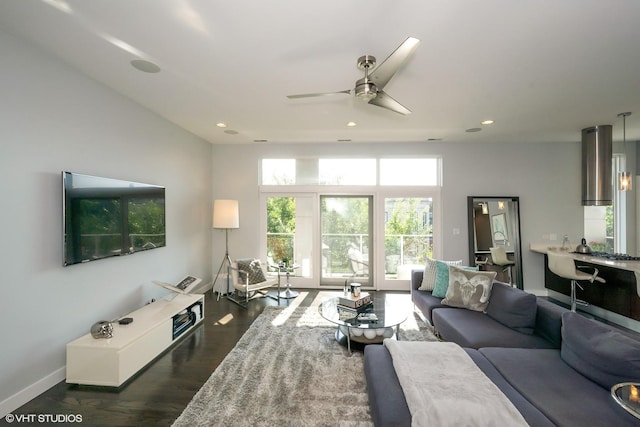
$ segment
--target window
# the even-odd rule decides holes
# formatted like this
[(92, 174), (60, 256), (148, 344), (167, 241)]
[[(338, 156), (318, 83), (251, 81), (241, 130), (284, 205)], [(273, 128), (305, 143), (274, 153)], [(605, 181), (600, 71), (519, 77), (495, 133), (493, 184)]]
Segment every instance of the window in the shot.
[(385, 199), (385, 212), (390, 213), (385, 225), (384, 255), (385, 259), (385, 279), (406, 279), (413, 267), (425, 265), (426, 257), (433, 257), (433, 231), (432, 220), (433, 199), (420, 197), (400, 198), (391, 197)]
[(323, 256), (320, 283), (328, 285), (343, 284), (345, 279), (355, 281), (367, 286), (370, 282), (370, 273), (373, 269), (372, 261), (373, 207), (372, 196), (320, 196), (321, 248)]
[(319, 159), (318, 163), (319, 167), (319, 184), (324, 185), (376, 185), (376, 159)]
[(301, 267), (293, 272), (296, 276), (311, 277), (313, 265), (312, 252), (313, 254), (312, 225), (313, 198), (308, 196), (267, 196), (266, 201), (267, 225), (266, 241), (267, 258), (268, 264), (276, 264), (283, 262), (297, 264)]
[(627, 192), (618, 189), (618, 172), (626, 170), (626, 159), (624, 154), (614, 154), (612, 162), (612, 186), (613, 206), (584, 206), (584, 235), (591, 249), (595, 251), (615, 253), (627, 253)]
[(614, 186), (613, 193), (613, 206), (607, 206), (605, 217), (606, 243), (610, 251), (618, 253), (627, 253), (626, 235), (627, 213), (626, 215), (627, 206), (626, 191), (622, 191), (618, 190), (618, 173), (622, 171), (626, 170), (626, 155), (618, 154), (613, 156), (613, 165), (612, 169), (613, 177), (612, 181)]
[(348, 158), (344, 159), (263, 159), (261, 165), (261, 185), (327, 185), (350, 186), (373, 186), (377, 184), (384, 186), (441, 186), (440, 158), (432, 158), (413, 158), (379, 159), (379, 168), (377, 159)]
[(424, 265), (426, 256), (438, 256), (442, 238), (438, 232), (441, 159), (435, 158), (375, 159), (358, 158), (348, 159), (305, 158), (301, 159), (266, 159), (262, 160), (261, 191), (263, 243), (268, 261), (290, 260), (300, 265), (291, 281), (294, 286), (342, 286), (345, 280), (354, 280), (378, 289), (406, 289), (412, 268)]
[(438, 159), (434, 158), (427, 158), (409, 159), (404, 158), (400, 159), (380, 159), (380, 185), (394, 185), (417, 186), (434, 186), (439, 184), (439, 174)]
[(264, 185), (291, 185), (296, 183), (296, 159), (263, 159), (261, 165), (261, 183)]

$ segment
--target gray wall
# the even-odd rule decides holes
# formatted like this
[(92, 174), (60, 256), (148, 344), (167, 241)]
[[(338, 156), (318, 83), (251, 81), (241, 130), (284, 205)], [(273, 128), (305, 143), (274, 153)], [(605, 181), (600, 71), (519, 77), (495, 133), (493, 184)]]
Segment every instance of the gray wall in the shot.
[[(115, 318), (142, 306), (146, 301), (163, 296), (168, 292), (150, 282), (155, 279), (176, 282), (187, 274), (193, 274), (211, 282), (211, 145), (176, 127), (145, 109), (27, 45), (0, 32), (0, 57), (4, 58), (0, 73), (0, 169), (3, 175), (0, 181), (2, 240), (0, 247), (0, 322), (3, 326), (0, 371), (0, 417), (64, 377), (66, 343), (89, 332), (90, 325), (99, 320)], [(63, 170), (156, 184), (166, 186), (167, 247), (141, 253), (62, 268), (62, 205), (61, 174)]]
[[(524, 289), (543, 295), (543, 256), (529, 251), (530, 243), (544, 243), (543, 236), (557, 234), (559, 241), (545, 242), (560, 245), (564, 234), (568, 234), (574, 243), (581, 237), (583, 228), (580, 189), (581, 158), (580, 133), (578, 129), (575, 143), (506, 144), (438, 143), (312, 144), (295, 145), (277, 144), (258, 144), (213, 146), (213, 198), (238, 198), (240, 205), (240, 229), (232, 231), (229, 238), (230, 253), (238, 255), (254, 256), (260, 253), (259, 243), (258, 168), (261, 157), (284, 158), (291, 157), (404, 156), (439, 155), (443, 156), (443, 181), (442, 198), (443, 220), (443, 257), (447, 259), (468, 259), (467, 196), (519, 196), (521, 204), (521, 225), (523, 248)], [(214, 259), (221, 259), (224, 254), (224, 233), (214, 232)], [(453, 235), (453, 228), (461, 229), (460, 235)]]

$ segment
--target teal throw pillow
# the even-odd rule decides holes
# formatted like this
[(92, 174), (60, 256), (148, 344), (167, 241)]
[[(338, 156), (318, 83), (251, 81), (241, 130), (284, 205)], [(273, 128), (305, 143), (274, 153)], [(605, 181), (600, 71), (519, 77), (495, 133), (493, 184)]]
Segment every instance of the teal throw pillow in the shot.
[[(443, 261), (435, 260), (436, 268), (436, 277), (434, 287), (432, 294), (435, 297), (441, 298), (445, 298), (448, 289), (449, 283), (449, 267), (450, 265)], [(458, 267), (466, 270), (478, 271), (478, 267), (466, 267)]]

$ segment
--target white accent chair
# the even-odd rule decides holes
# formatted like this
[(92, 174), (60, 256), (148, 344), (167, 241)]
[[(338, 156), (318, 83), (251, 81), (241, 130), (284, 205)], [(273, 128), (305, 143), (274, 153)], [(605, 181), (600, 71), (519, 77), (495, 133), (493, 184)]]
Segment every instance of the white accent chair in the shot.
[[(237, 304), (246, 309), (250, 300), (267, 296), (277, 300), (279, 304), (280, 283), (279, 278), (271, 278), (266, 274), (265, 265), (258, 260), (252, 260), (256, 263), (260, 263), (260, 267), (264, 280), (259, 282), (254, 282), (250, 274), (246, 271), (238, 267), (238, 260), (234, 260), (228, 268), (234, 290), (231, 294), (227, 295), (227, 299)], [(267, 290), (277, 284), (278, 290), (276, 296), (269, 295)]]
[(360, 250), (352, 243), (347, 254), (350, 269), (351, 269), (353, 277), (369, 277), (369, 268), (368, 264), (364, 259), (364, 257)]
[(606, 283), (605, 279), (598, 277), (599, 270), (594, 267), (586, 267), (579, 266), (578, 268), (592, 268), (594, 273), (590, 274), (582, 272), (577, 269), (573, 258), (569, 255), (561, 253), (549, 251), (547, 254), (548, 258), (548, 266), (550, 271), (562, 278), (571, 280), (571, 293), (570, 297), (571, 311), (575, 313), (577, 303), (584, 305), (588, 305), (587, 302), (577, 299), (576, 294), (576, 286), (583, 290), (585, 289), (577, 282), (580, 281), (588, 281), (592, 283), (595, 281), (602, 283)]
[(502, 271), (507, 272), (508, 278), (508, 284), (513, 287), (514, 285), (512, 278), (512, 269), (515, 264), (515, 261), (509, 260), (505, 248), (502, 246), (497, 246), (495, 247), (491, 247), (490, 249), (492, 264), (504, 267)]

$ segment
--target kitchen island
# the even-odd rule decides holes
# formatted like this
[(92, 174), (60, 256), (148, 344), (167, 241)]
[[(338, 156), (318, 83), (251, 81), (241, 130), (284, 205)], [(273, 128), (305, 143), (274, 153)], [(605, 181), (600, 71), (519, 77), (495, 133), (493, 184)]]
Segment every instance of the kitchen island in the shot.
[(576, 266), (588, 267), (583, 271), (590, 272), (595, 266), (599, 271), (599, 276), (606, 280), (606, 283), (599, 283), (579, 282), (584, 289), (577, 288), (577, 295), (578, 299), (585, 301), (592, 305), (640, 322), (640, 261), (632, 260), (622, 260), (610, 259), (594, 255), (570, 252), (554, 246), (531, 244), (530, 250), (544, 255), (545, 271), (545, 288), (549, 289), (564, 295), (570, 295), (570, 280), (562, 278), (549, 271), (547, 253), (551, 251), (563, 251), (576, 260)]

